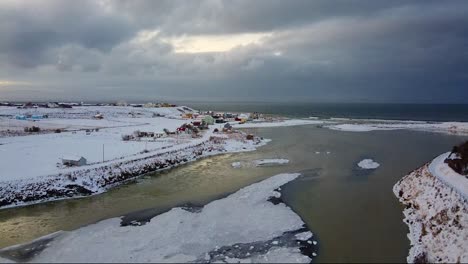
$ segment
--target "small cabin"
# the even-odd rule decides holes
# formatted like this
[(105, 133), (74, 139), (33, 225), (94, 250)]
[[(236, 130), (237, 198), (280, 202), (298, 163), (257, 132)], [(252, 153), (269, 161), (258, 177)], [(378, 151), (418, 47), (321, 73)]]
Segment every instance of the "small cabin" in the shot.
[(62, 160), (62, 164), (66, 166), (83, 166), (87, 164), (87, 160), (84, 157), (80, 156), (65, 156), (61, 158)]

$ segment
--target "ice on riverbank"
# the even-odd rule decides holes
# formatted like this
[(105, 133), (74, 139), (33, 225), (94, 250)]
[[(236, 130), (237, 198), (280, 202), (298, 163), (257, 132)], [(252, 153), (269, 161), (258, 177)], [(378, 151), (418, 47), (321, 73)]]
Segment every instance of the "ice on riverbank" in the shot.
[(375, 121), (369, 121), (367, 122), (363, 121), (359, 123), (347, 123), (335, 124), (327, 126), (327, 128), (334, 130), (354, 132), (366, 132), (380, 130), (412, 130), (434, 132), (453, 134), (468, 135), (468, 122), (435, 122), (413, 121), (405, 121), (377, 120)]
[(236, 128), (252, 128), (273, 127), (285, 127), (290, 126), (311, 125), (320, 125), (332, 123), (334, 123), (326, 120), (321, 120), (299, 119), (286, 119), (284, 120), (273, 121), (261, 122), (250, 122), (242, 124), (234, 124), (235, 129)]
[(360, 168), (365, 169), (375, 169), (379, 167), (380, 165), (380, 164), (371, 159), (363, 159), (357, 164)]
[[(414, 262), (421, 263), (468, 263), (468, 202), (459, 192), (439, 179), (440, 175), (436, 177), (431, 172), (427, 164), (406, 176), (397, 183), (393, 189), (394, 194), (398, 197), (400, 202), (406, 206), (403, 212), (404, 216), (404, 222), (408, 225), (410, 232), (408, 236), (411, 246), (407, 260), (410, 264)], [(436, 157), (436, 164), (438, 164)]]
[[(314, 246), (301, 240), (308, 231), (300, 217), (284, 204), (270, 202), (271, 197), (279, 198), (281, 194), (276, 189), (297, 178), (300, 174), (280, 174), (246, 187), (225, 198), (211, 202), (196, 212), (180, 208), (176, 208), (155, 217), (143, 226), (120, 226), (120, 218), (110, 219), (72, 231), (63, 233), (48, 244), (45, 249), (35, 255), (31, 254), (32, 259), (15, 259), (15, 250), (18, 246), (0, 250), (0, 257), (23, 261), (42, 262), (228, 262), (232, 261), (253, 262), (297, 262), (310, 263)], [(299, 233), (301, 239), (296, 238)]]

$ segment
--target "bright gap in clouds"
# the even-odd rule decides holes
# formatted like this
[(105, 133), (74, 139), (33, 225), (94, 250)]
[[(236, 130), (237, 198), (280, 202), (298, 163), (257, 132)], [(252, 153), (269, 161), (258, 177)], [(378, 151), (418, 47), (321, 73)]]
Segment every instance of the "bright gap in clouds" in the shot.
[(27, 85), (31, 85), (30, 83), (26, 82), (13, 81), (7, 80), (0, 80), (0, 87), (14, 86)]
[(185, 36), (166, 39), (166, 41), (173, 45), (175, 53), (190, 53), (213, 52), (223, 52), (228, 51), (238, 46), (243, 46), (251, 44), (261, 44), (263, 39), (266, 37), (271, 36), (271, 33), (250, 33), (246, 34), (217, 35), (214, 36), (208, 35), (189, 36)]

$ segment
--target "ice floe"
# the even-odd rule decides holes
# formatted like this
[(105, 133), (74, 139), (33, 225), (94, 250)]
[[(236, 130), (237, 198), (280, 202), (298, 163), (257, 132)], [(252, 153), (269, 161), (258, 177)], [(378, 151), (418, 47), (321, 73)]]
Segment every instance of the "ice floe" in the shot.
[(261, 182), (250, 185), (225, 198), (211, 202), (195, 213), (181, 208), (175, 208), (153, 218), (146, 224), (139, 226), (120, 226), (121, 218), (108, 219), (76, 230), (62, 233), (47, 243), (46, 247), (32, 255), (30, 259), (15, 259), (15, 253), (22, 246), (14, 246), (0, 250), (0, 257), (12, 260), (38, 262), (206, 262), (307, 262), (311, 261), (314, 246), (297, 239), (297, 234), (302, 239), (308, 231), (300, 217), (283, 203), (275, 204), (269, 201), (270, 197), (280, 196), (277, 188), (297, 178), (300, 174), (292, 173), (276, 175)]
[(258, 159), (260, 160), (246, 161), (237, 161), (232, 163), (231, 166), (234, 168), (243, 168), (261, 167), (268, 166), (285, 165), (289, 163), (289, 159)]
[(257, 165), (255, 166), (261, 166), (278, 165), (282, 165), (290, 163), (288, 159), (259, 159), (261, 160), (256, 160), (253, 162)]
[(380, 164), (376, 162), (371, 159), (363, 159), (357, 164), (360, 168), (365, 169), (375, 169), (379, 167), (380, 165)]

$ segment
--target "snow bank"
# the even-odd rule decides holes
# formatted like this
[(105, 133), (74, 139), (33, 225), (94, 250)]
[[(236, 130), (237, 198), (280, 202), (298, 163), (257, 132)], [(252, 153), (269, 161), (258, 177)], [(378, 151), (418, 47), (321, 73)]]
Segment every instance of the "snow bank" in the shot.
[(407, 260), (408, 262), (427, 263), (439, 262), (448, 263), (468, 263), (468, 208), (467, 201), (456, 191), (432, 175), (427, 165), (426, 165), (401, 179), (394, 187), (393, 192), (406, 207), (403, 212), (404, 214), (404, 222), (408, 225), (410, 233), (408, 235), (411, 246)]
[(468, 122), (432, 122), (410, 121), (398, 121), (398, 122), (386, 120), (381, 120), (380, 122), (376, 122), (350, 123), (331, 125), (326, 127), (333, 130), (347, 131), (354, 132), (366, 132), (378, 130), (401, 130), (399, 129), (425, 131), (453, 134), (468, 135)]
[(457, 173), (448, 166), (444, 161), (450, 154), (450, 152), (442, 154), (435, 158), (430, 164), (428, 168), (430, 173), (444, 183), (455, 190), (461, 195), (468, 201), (468, 177), (464, 176)]
[[(21, 261), (44, 262), (191, 262), (300, 262), (309, 263), (315, 254), (313, 244), (304, 233), (308, 231), (300, 217), (284, 204), (269, 202), (272, 197), (278, 199), (281, 195), (276, 189), (297, 178), (300, 174), (281, 174), (244, 188), (225, 198), (211, 202), (196, 212), (181, 208), (176, 208), (155, 217), (143, 226), (121, 226), (119, 218), (108, 219), (73, 231), (63, 233), (48, 244), (45, 248), (30, 259), (21, 259)], [(14, 259), (16, 247), (0, 250), (1, 257)]]
[(364, 159), (357, 164), (360, 168), (365, 169), (375, 169), (379, 167), (380, 165), (380, 164), (376, 162), (371, 159)]

